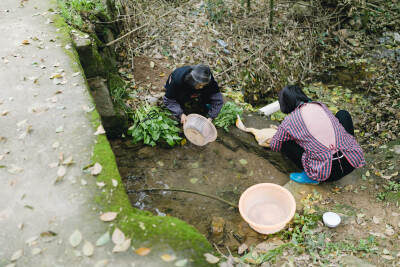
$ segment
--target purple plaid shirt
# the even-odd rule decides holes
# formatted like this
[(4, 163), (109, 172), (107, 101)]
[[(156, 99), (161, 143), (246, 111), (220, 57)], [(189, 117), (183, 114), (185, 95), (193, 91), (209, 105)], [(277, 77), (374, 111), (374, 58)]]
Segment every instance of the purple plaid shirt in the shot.
[(280, 151), (283, 142), (293, 140), (302, 147), (305, 151), (302, 156), (302, 164), (307, 175), (310, 178), (317, 181), (323, 181), (330, 177), (332, 165), (332, 154), (340, 150), (344, 156), (353, 167), (359, 168), (365, 165), (365, 161), (362, 148), (358, 144), (354, 137), (351, 134), (347, 133), (336, 117), (332, 113), (325, 105), (319, 102), (313, 102), (320, 104), (328, 116), (332, 124), (336, 140), (336, 146), (327, 147), (323, 145), (315, 138), (308, 131), (301, 115), (300, 108), (305, 104), (300, 104), (293, 112), (284, 119), (270, 143), (270, 148), (274, 151)]

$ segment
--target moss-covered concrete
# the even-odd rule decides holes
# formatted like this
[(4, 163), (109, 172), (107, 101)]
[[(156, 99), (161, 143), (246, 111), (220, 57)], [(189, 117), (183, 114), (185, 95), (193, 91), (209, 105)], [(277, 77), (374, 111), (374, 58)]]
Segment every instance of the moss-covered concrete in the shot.
[[(179, 257), (191, 259), (189, 265), (196, 266), (209, 266), (203, 255), (207, 252), (212, 252), (212, 247), (205, 237), (198, 232), (195, 228), (176, 218), (155, 216), (146, 211), (139, 211), (131, 206), (125, 191), (116, 163), (115, 158), (107, 138), (103, 135), (99, 135), (94, 145), (92, 161), (93, 164), (97, 162), (103, 166), (102, 172), (96, 178), (98, 182), (103, 182), (107, 185), (99, 193), (93, 201), (97, 203), (103, 212), (112, 211), (120, 212), (113, 222), (113, 227), (118, 227), (128, 236), (132, 238), (132, 243), (135, 247), (144, 246), (162, 249), (166, 247), (173, 249), (175, 254)], [(65, 22), (61, 16), (54, 16), (55, 26), (59, 29), (60, 37), (63, 46), (72, 43), (70, 35), (70, 28)], [(77, 52), (73, 49), (66, 49), (66, 53), (71, 56), (74, 67), (78, 71), (82, 71), (82, 69)], [(90, 120), (95, 130), (101, 123), (99, 114), (95, 109), (91, 114)], [(113, 180), (117, 181), (118, 185), (114, 187)]]

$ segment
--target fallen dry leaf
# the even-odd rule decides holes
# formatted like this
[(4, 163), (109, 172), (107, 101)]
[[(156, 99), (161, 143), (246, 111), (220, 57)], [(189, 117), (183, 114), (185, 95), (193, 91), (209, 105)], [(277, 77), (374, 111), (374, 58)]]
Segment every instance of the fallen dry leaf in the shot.
[(82, 239), (82, 235), (80, 231), (77, 228), (71, 235), (69, 238), (70, 243), (73, 247), (77, 247), (80, 243)]
[(147, 255), (152, 251), (150, 250), (152, 249), (143, 247), (141, 248), (135, 250), (135, 251), (138, 255), (143, 256)]
[(238, 253), (239, 255), (244, 253), (248, 248), (248, 247), (244, 242), (238, 249)]
[(96, 176), (97, 175), (101, 173), (102, 169), (102, 168), (101, 164), (100, 164), (96, 162), (91, 172), (91, 174)]
[(162, 260), (166, 262), (170, 262), (175, 260), (176, 258), (176, 256), (174, 255), (164, 254), (162, 255), (161, 256)]
[(127, 251), (131, 244), (131, 239), (126, 239), (123, 243), (119, 245), (115, 245), (112, 251), (114, 253), (120, 252), (124, 252)]
[(4, 110), (0, 115), (3, 116), (7, 115), (10, 111), (8, 110)]
[(103, 213), (100, 217), (101, 220), (107, 222), (114, 220), (117, 217), (118, 213), (116, 212), (105, 212), (107, 213)]
[(56, 129), (56, 133), (60, 133), (63, 132), (64, 128), (64, 125), (61, 126), (60, 126)]
[(117, 245), (121, 245), (125, 240), (125, 234), (118, 228), (116, 228), (113, 233), (112, 235), (112, 239), (113, 243)]
[(60, 166), (57, 172), (57, 176), (61, 178), (65, 176), (66, 172), (66, 168), (64, 166)]
[(174, 265), (178, 267), (182, 267), (186, 265), (188, 261), (187, 259), (184, 259), (180, 260), (176, 262), (175, 263)]
[(20, 127), (24, 126), (27, 122), (29, 120), (26, 119), (24, 120), (23, 120), (17, 123), (16, 126), (20, 128)]
[(43, 251), (39, 248), (32, 248), (31, 253), (33, 255), (37, 255), (41, 253)]
[(105, 186), (105, 183), (103, 182), (96, 182), (97, 186), (99, 186), (101, 188)]
[(99, 261), (93, 266), (96, 267), (103, 267), (107, 266), (110, 261), (111, 260), (105, 259)]
[(104, 234), (97, 240), (95, 245), (99, 247), (104, 245), (109, 242), (110, 238), (110, 234), (111, 233), (107, 232)]
[(97, 129), (95, 133), (93, 134), (96, 135), (105, 134), (106, 133), (102, 125), (100, 125)]
[(17, 251), (13, 253), (13, 254), (10, 259), (11, 262), (17, 261), (23, 254), (23, 250), (21, 249)]
[(206, 259), (206, 261), (212, 264), (214, 264), (218, 262), (219, 262), (220, 259), (217, 257), (209, 253), (205, 253), (204, 255)]
[(71, 156), (69, 157), (63, 161), (62, 162), (61, 164), (65, 165), (69, 165), (73, 164), (73, 156)]
[(94, 248), (92, 244), (89, 241), (85, 240), (84, 247), (83, 245), (82, 251), (84, 255), (88, 257), (92, 256), (94, 252)]

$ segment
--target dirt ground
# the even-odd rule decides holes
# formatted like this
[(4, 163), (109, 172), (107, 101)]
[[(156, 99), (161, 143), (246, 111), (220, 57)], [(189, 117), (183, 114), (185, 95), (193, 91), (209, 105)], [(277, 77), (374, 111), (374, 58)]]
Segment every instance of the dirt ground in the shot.
[[(379, 192), (388, 192), (384, 187), (385, 181), (371, 172), (366, 167), (352, 173), (350, 178), (346, 178), (339, 182), (310, 187), (298, 186), (297, 191), (299, 200), (314, 209), (318, 219), (314, 233), (319, 236), (323, 236), (323, 243), (309, 246), (309, 251), (302, 254), (291, 254), (290, 250), (284, 251), (282, 256), (276, 258), (277, 266), (291, 262), (300, 265), (322, 265), (328, 261), (330, 265), (351, 264), (365, 265), (362, 259), (379, 266), (394, 266), (400, 263), (400, 242), (399, 238), (400, 220), (400, 211), (398, 199), (394, 198), (390, 201), (379, 199)], [(266, 235), (261, 235), (252, 230), (240, 217), (239, 213), (228, 208), (222, 203), (217, 203), (213, 200), (204, 200), (204, 197), (167, 192), (159, 193), (152, 193), (150, 198), (142, 192), (140, 197), (131, 198), (132, 204), (138, 208), (150, 208), (154, 214), (176, 216), (192, 224), (222, 251), (227, 254), (226, 246), (234, 254), (241, 252), (243, 256), (246, 251), (238, 251), (239, 247), (244, 244), (248, 247), (261, 248), (268, 244), (270, 249), (289, 241), (276, 237), (272, 238)], [(167, 167), (168, 162), (163, 162), (165, 167), (160, 168), (160, 161), (166, 161), (173, 154), (179, 158), (178, 150), (142, 148), (138, 153), (132, 153), (128, 156), (121, 151), (116, 153), (119, 162), (126, 161), (120, 169), (127, 180), (126, 185), (132, 189), (136, 186), (142, 187), (147, 186), (159, 187), (167, 184), (171, 187), (194, 186), (190, 182), (190, 177), (183, 182), (181, 176), (192, 175), (184, 168)], [(163, 85), (168, 76), (172, 71), (171, 63), (165, 59), (152, 59), (145, 57), (135, 57), (135, 68), (133, 77), (137, 85), (149, 88), (154, 96), (158, 97), (158, 103), (162, 103), (162, 97), (165, 91)], [(245, 188), (236, 188), (237, 192), (231, 193), (234, 188), (233, 184), (225, 184), (225, 191), (230, 185), (231, 195), (222, 193), (221, 184), (225, 179), (215, 180), (210, 183), (202, 181), (207, 171), (203, 169), (200, 180), (196, 180), (196, 189), (201, 185), (199, 190), (229, 198), (233, 203)], [(341, 216), (342, 222), (337, 228), (327, 228), (322, 221), (322, 213), (332, 210)], [(371, 241), (369, 245), (370, 251), (366, 252), (346, 251), (343, 241), (355, 244), (363, 239)], [(185, 154), (185, 161), (190, 160), (190, 165), (203, 158), (218, 156), (214, 152), (222, 149), (223, 145), (216, 143), (213, 147), (202, 153), (198, 152), (199, 159), (190, 159)], [(225, 224), (225, 237), (216, 236), (212, 234), (211, 227), (214, 223), (218, 223), (218, 217), (224, 218)], [(139, 184), (137, 179), (133, 179), (141, 172), (141, 176), (155, 176), (155, 170), (162, 171), (157, 173), (161, 179)], [(321, 255), (320, 250), (324, 247), (324, 243), (337, 244), (337, 252), (326, 255)], [(210, 205), (217, 206), (214, 211), (209, 211), (202, 204), (196, 209), (193, 205), (197, 201), (202, 201)], [(279, 173), (279, 180), (284, 181), (288, 173)], [(116, 141), (113, 146), (125, 147), (121, 141)], [(252, 167), (246, 166), (245, 177)], [(297, 208), (299, 213), (303, 211), (300, 203)], [(165, 197), (165, 193), (169, 196), (174, 195), (172, 200)], [(369, 163), (373, 162), (374, 157), (368, 157)], [(232, 176), (231, 173), (220, 174), (226, 176)], [(309, 197), (318, 194), (318, 199), (314, 200), (313, 196)], [(213, 190), (207, 190), (212, 184)], [(172, 178), (164, 181), (166, 176)], [(185, 150), (196, 150), (190, 147)], [(148, 155), (154, 152), (155, 157)], [(231, 156), (227, 163), (231, 160), (235, 156)], [(193, 211), (185, 213), (185, 209)], [(245, 156), (241, 155), (235, 157), (251, 157)], [(223, 154), (218, 157), (224, 159)], [(398, 166), (398, 157), (395, 161)], [(146, 153), (148, 157), (143, 158)], [(252, 160), (258, 162), (256, 158)], [(246, 187), (246, 183), (241, 186)], [(289, 225), (287, 230), (291, 230)], [(357, 257), (347, 257), (352, 255)]]

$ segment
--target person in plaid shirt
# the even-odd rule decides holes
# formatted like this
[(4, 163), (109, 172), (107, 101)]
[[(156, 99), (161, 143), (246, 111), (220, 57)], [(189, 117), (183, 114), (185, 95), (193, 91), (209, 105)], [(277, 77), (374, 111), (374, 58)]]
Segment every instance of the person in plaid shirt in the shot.
[(317, 184), (323, 181), (337, 181), (353, 171), (355, 168), (359, 168), (365, 165), (365, 161), (362, 148), (358, 144), (354, 136), (354, 130), (352, 120), (350, 114), (344, 110), (340, 110), (335, 116), (323, 103), (310, 100), (298, 86), (291, 85), (283, 88), (279, 94), (279, 102), (282, 113), (288, 114), (278, 128), (276, 133), (272, 138), (270, 142), (270, 148), (274, 151), (283, 151), (285, 155), (299, 167), (303, 172), (290, 174), (290, 179), (296, 182), (304, 184)]

